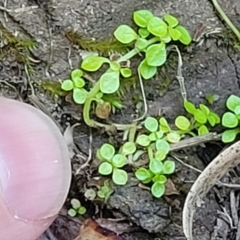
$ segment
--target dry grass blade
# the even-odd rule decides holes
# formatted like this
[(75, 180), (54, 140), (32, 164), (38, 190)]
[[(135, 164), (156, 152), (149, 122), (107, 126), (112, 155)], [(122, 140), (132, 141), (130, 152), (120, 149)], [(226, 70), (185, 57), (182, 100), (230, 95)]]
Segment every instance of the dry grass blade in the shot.
[(187, 240), (193, 240), (192, 231), (193, 219), (194, 213), (197, 207), (199, 207), (202, 201), (204, 196), (206, 195), (213, 185), (215, 185), (228, 170), (236, 166), (240, 163), (240, 155), (239, 157), (240, 149), (240, 140), (225, 150), (214, 159), (204, 170), (199, 176), (193, 185), (186, 198), (183, 210), (183, 230)]

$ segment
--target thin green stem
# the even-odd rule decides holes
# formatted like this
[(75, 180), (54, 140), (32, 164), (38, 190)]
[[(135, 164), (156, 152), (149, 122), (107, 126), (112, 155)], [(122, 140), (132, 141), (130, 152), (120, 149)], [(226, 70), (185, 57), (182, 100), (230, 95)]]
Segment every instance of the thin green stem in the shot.
[(217, 0), (212, 0), (212, 2), (214, 6), (223, 19), (230, 28), (234, 33), (237, 37), (240, 42), (240, 32), (238, 30), (230, 20), (224, 12), (218, 3)]
[(153, 159), (153, 151), (151, 146), (150, 144), (147, 148), (149, 159), (149, 160)]

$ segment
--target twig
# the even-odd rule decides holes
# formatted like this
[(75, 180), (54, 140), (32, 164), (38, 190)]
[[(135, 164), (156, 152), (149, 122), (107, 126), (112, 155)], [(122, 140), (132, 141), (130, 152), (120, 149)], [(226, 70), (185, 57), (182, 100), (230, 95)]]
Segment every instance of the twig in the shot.
[(49, 71), (50, 69), (51, 63), (52, 65), (53, 53), (53, 41), (52, 34), (52, 30), (50, 27), (49, 31), (50, 47), (49, 58), (47, 62), (46, 68), (45, 69), (45, 73), (47, 77), (50, 77)]
[[(4, 11), (4, 17), (6, 22), (8, 22), (7, 13), (8, 12)], [(4, 7), (7, 8), (7, 1), (9, 0), (4, 0)]]
[(136, 119), (132, 121), (135, 122), (142, 120), (143, 119), (144, 119), (148, 111), (148, 107), (146, 97), (143, 83), (141, 75), (139, 69), (138, 70), (138, 76), (141, 90), (144, 106), (144, 112), (141, 117), (140, 117)]
[(234, 226), (237, 226), (238, 222), (238, 215), (237, 211), (238, 211), (236, 207), (236, 199), (234, 190), (231, 190), (230, 193), (230, 207), (231, 213), (233, 220)]
[(17, 13), (28, 11), (35, 9), (36, 9), (39, 7), (37, 5), (26, 7), (14, 9), (9, 9), (5, 7), (0, 6), (0, 10), (10, 13), (10, 12)]

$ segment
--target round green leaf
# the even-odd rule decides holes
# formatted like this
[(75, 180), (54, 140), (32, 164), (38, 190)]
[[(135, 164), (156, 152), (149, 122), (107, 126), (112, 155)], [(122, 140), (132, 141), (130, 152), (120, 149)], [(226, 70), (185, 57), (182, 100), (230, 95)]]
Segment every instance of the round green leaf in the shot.
[(157, 182), (163, 184), (167, 181), (167, 178), (163, 175), (155, 175), (152, 180), (154, 183)]
[(150, 46), (148, 48), (146, 52), (146, 59), (147, 63), (149, 66), (153, 66), (157, 67), (163, 65), (166, 61), (167, 54), (166, 52), (165, 43), (161, 42), (160, 44), (153, 44)]
[(160, 36), (161, 41), (165, 42), (163, 43), (167, 43), (171, 42), (172, 39), (169, 33), (169, 30), (168, 32), (165, 36), (161, 37)]
[(172, 174), (175, 170), (175, 162), (170, 160), (166, 160), (163, 165), (163, 174)]
[(200, 104), (199, 106), (203, 113), (207, 116), (210, 114), (210, 111), (208, 107), (203, 104)]
[(93, 72), (98, 70), (103, 64), (104, 63), (106, 63), (110, 61), (106, 58), (97, 56), (89, 56), (87, 57), (83, 60), (83, 61), (81, 65), (81, 68), (87, 71)]
[(179, 31), (181, 34), (181, 36), (179, 40), (180, 42), (186, 45), (189, 45), (191, 43), (192, 39), (188, 31), (182, 26), (178, 25), (175, 29)]
[(103, 158), (106, 160), (111, 161), (113, 157), (115, 154), (115, 148), (111, 145), (107, 143), (105, 143), (101, 146), (100, 150), (100, 154), (102, 157)]
[(111, 164), (107, 162), (102, 162), (104, 163), (100, 163), (102, 164), (100, 165), (98, 170), (100, 174), (104, 175), (108, 175), (112, 173), (113, 169), (112, 165)]
[(82, 206), (78, 209), (78, 214), (83, 215), (86, 213), (86, 208)]
[(167, 25), (163, 20), (158, 17), (152, 17), (149, 21), (148, 23), (147, 30), (151, 33), (156, 36), (161, 37), (165, 36), (167, 33)]
[(226, 114), (225, 112), (222, 118), (222, 125), (229, 128), (233, 128), (237, 126), (238, 124), (238, 119), (236, 115), (230, 112), (226, 112)]
[(101, 77), (99, 81), (100, 81), (100, 91), (103, 93), (107, 94), (111, 94), (117, 91), (120, 85), (119, 76), (119, 72), (111, 71), (107, 71), (109, 72), (105, 72)]
[(145, 28), (140, 28), (138, 31), (139, 35), (143, 38), (147, 38), (150, 34), (150, 32)]
[(160, 139), (156, 141), (156, 147), (157, 151), (163, 150), (163, 152), (164, 150), (166, 154), (168, 154), (170, 150), (170, 147), (168, 142), (164, 140)]
[(214, 127), (216, 123), (216, 121), (214, 117), (210, 115), (208, 115), (207, 119), (209, 123), (212, 127)]
[(155, 75), (157, 71), (157, 67), (151, 66), (148, 65), (146, 59), (145, 59), (140, 63), (139, 68), (139, 70), (141, 74), (141, 75), (145, 80), (149, 80), (151, 78)]
[(72, 217), (75, 217), (77, 215), (77, 211), (74, 209), (69, 209), (68, 211), (68, 215)]
[(113, 171), (112, 179), (115, 184), (120, 185), (125, 185), (127, 183), (128, 179), (128, 177), (127, 172), (121, 169), (114, 168)]
[(136, 48), (140, 50), (140, 51), (145, 49), (148, 45), (148, 41), (146, 39), (142, 38), (138, 38), (136, 42)]
[(147, 27), (149, 21), (153, 16), (153, 15), (150, 11), (146, 10), (137, 10), (139, 11), (135, 11), (133, 15), (134, 22), (140, 27)]
[(160, 160), (156, 159), (150, 159), (149, 167), (150, 171), (154, 173), (155, 174), (160, 174), (163, 168), (163, 164)]
[(174, 27), (176, 27), (179, 23), (178, 19), (173, 16), (169, 14), (165, 14), (164, 16), (164, 20), (168, 23), (169, 26), (173, 28)]
[(77, 199), (73, 198), (73, 200), (72, 198), (70, 202), (71, 204), (74, 209), (78, 209), (81, 205), (80, 201)]
[(181, 32), (176, 29), (170, 27), (169, 29), (169, 33), (172, 39), (175, 41), (179, 40), (181, 36)]
[(136, 144), (133, 142), (125, 142), (123, 146), (122, 147), (122, 154), (125, 155), (133, 154), (136, 150)]
[(166, 132), (170, 132), (171, 130), (171, 129), (167, 121), (164, 117), (161, 117), (159, 121), (160, 125), (160, 130), (166, 133)]
[(127, 164), (127, 159), (124, 155), (120, 154), (116, 154), (112, 159), (112, 165), (117, 168), (120, 168)]
[(85, 101), (87, 97), (88, 92), (85, 89), (81, 88), (82, 89), (78, 88), (74, 88), (73, 91), (73, 99), (75, 103), (80, 104), (84, 104)]
[(82, 70), (78, 69), (74, 69), (71, 73), (71, 78), (74, 82), (74, 79), (78, 79), (82, 77), (83, 75), (83, 74)]
[(135, 173), (135, 175), (138, 180), (143, 181), (147, 180), (152, 177), (152, 175), (150, 171), (144, 168), (139, 168)]
[(85, 82), (83, 78), (75, 78), (73, 79), (74, 87), (79, 88), (83, 88), (85, 86)]
[(210, 116), (214, 117), (216, 125), (217, 123), (218, 125), (221, 121), (220, 117), (215, 113), (211, 111), (209, 114), (209, 116)]
[(238, 128), (235, 129), (225, 130), (222, 135), (222, 142), (227, 143), (233, 142), (236, 138), (236, 137), (240, 131), (240, 129)]
[(237, 106), (240, 106), (240, 98), (238, 96), (234, 95), (230, 95), (228, 99), (227, 100), (226, 104), (227, 108), (233, 112), (234, 112)]
[(114, 71), (120, 71), (121, 67), (119, 63), (114, 61), (112, 62), (110, 62), (110, 68)]
[(156, 151), (155, 155), (155, 159), (162, 161), (163, 160), (166, 158), (166, 154), (165, 150), (159, 150), (157, 151)]
[(186, 117), (182, 116), (178, 116), (175, 120), (175, 125), (181, 130), (188, 130), (190, 128), (191, 124), (190, 122)]
[(236, 115), (240, 115), (240, 105), (238, 107), (237, 105), (235, 109), (234, 112)]
[(193, 115), (194, 115), (194, 114), (196, 110), (196, 109), (193, 103), (192, 103), (188, 101), (184, 101), (184, 107), (187, 112)]
[(148, 136), (144, 134), (142, 134), (138, 136), (136, 140), (137, 144), (141, 145), (142, 146), (147, 147), (151, 142)]
[(181, 137), (180, 136), (177, 132), (172, 132), (168, 133), (166, 137), (168, 142), (173, 143), (178, 143), (179, 142)]
[(132, 28), (127, 25), (121, 25), (114, 31), (114, 35), (116, 39), (120, 42), (124, 44), (128, 44), (132, 42), (137, 39), (138, 35), (137, 34)]
[(132, 76), (132, 70), (128, 68), (121, 68), (120, 72), (121, 74), (124, 78), (128, 78)]
[(64, 80), (61, 85), (61, 89), (65, 91), (71, 91), (73, 89), (74, 85), (73, 86), (73, 81), (69, 79), (65, 80)]
[(151, 192), (154, 197), (159, 198), (164, 195), (165, 191), (165, 187), (164, 184), (158, 183), (160, 182), (156, 182), (152, 185), (151, 190)]
[(198, 123), (205, 124), (207, 121), (207, 117), (200, 109), (196, 109), (196, 111), (194, 113), (194, 118)]
[(156, 132), (158, 129), (158, 122), (156, 118), (151, 117), (147, 117), (145, 121), (144, 122), (144, 126), (148, 131), (152, 132)]
[(201, 136), (199, 135), (204, 135), (208, 133), (209, 133), (209, 132), (208, 128), (204, 125), (201, 125), (198, 129), (198, 135)]
[(154, 132), (153, 132), (148, 135), (150, 136), (148, 136), (150, 141), (152, 142), (157, 140), (158, 138), (157, 139), (157, 134)]

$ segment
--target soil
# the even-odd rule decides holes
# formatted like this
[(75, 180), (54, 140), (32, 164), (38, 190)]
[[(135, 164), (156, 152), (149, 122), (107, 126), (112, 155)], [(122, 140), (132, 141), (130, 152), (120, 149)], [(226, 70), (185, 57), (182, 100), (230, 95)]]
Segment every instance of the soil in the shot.
[[(96, 149), (105, 142), (110, 141), (119, 142), (118, 137), (109, 136), (100, 130), (92, 129), (93, 145), (89, 147), (89, 129), (85, 126), (81, 116), (81, 109), (66, 102), (62, 99), (54, 99), (50, 94), (39, 87), (40, 82), (46, 80), (58, 81), (68, 78), (71, 68), (78, 68), (81, 58), (81, 50), (72, 45), (64, 35), (64, 31), (73, 30), (85, 37), (93, 37), (97, 39), (108, 39), (119, 24), (132, 24), (131, 16), (134, 10), (141, 9), (148, 9), (158, 16), (168, 13), (175, 15), (194, 37), (193, 43), (188, 48), (180, 48), (183, 59), (183, 73), (188, 99), (197, 104), (201, 102), (206, 103), (205, 98), (206, 94), (215, 94), (219, 96), (219, 100), (213, 104), (212, 109), (221, 115), (225, 109), (225, 100), (231, 94), (239, 95), (240, 83), (240, 62), (239, 53), (233, 48), (234, 38), (215, 12), (210, 0), (195, 1), (195, 0), (162, 1), (148, 0), (97, 0), (0, 0), (1, 5), (12, 11), (0, 11), (0, 22), (5, 29), (21, 38), (34, 38), (40, 45), (33, 51), (31, 56), (34, 61), (34, 75), (28, 77), (23, 64), (19, 63), (14, 55), (8, 55), (2, 58), (0, 62), (1, 75), (0, 88), (0, 94), (11, 98), (22, 99), (28, 103), (33, 104), (29, 97), (31, 93), (30, 82), (33, 86), (36, 95), (43, 105), (46, 112), (64, 129), (69, 125), (80, 121), (80, 125), (73, 129), (75, 149), (82, 157), (74, 156), (72, 160), (73, 166), (73, 178), (72, 185), (66, 204), (55, 221), (39, 240), (70, 240), (75, 238), (85, 217), (71, 218), (66, 213), (69, 206), (69, 200), (74, 197), (80, 199), (86, 205), (88, 210), (86, 216), (102, 219), (119, 219), (118, 223), (119, 233), (124, 239), (144, 239), (181, 240), (185, 239), (182, 229), (182, 210), (185, 198), (198, 173), (177, 163), (177, 171), (171, 178), (179, 194), (166, 196), (160, 199), (154, 199), (147, 190), (138, 187), (138, 183), (134, 177), (130, 175), (130, 181), (126, 186), (114, 187), (114, 192), (105, 206), (85, 200), (83, 194), (92, 177), (98, 176), (88, 168), (79, 176), (75, 175), (76, 171), (83, 163), (89, 155), (89, 148), (93, 152), (92, 162), (94, 166)], [(232, 207), (239, 199), (239, 191), (214, 187), (204, 200), (204, 204), (197, 210), (194, 219), (194, 240), (201, 240), (240, 239), (236, 228), (239, 224), (238, 215), (233, 214)], [(177, 115), (184, 113), (179, 85), (176, 79), (177, 69), (177, 55), (172, 53), (165, 68), (166, 73), (169, 79), (169, 84), (163, 85), (164, 79), (160, 71), (155, 79), (144, 83), (148, 104), (148, 115), (155, 116), (160, 114), (167, 117), (171, 123)], [(222, 146), (218, 143), (212, 143), (202, 147), (198, 147), (178, 152), (178, 156), (194, 167), (201, 169), (218, 154)], [(133, 94), (126, 94), (124, 101), (128, 107), (112, 116), (110, 120), (122, 123), (130, 122), (136, 115), (136, 109), (133, 100), (133, 95), (140, 95), (140, 88), (135, 88)], [(220, 4), (226, 13), (236, 26), (240, 26), (240, 2), (232, 0), (219, 0)], [(230, 173), (223, 178), (226, 182), (238, 180), (237, 169), (234, 175)], [(13, 11), (24, 6), (38, 7), (22, 12)], [(5, 83), (13, 85), (15, 89)], [(229, 223), (233, 219), (232, 225)]]

